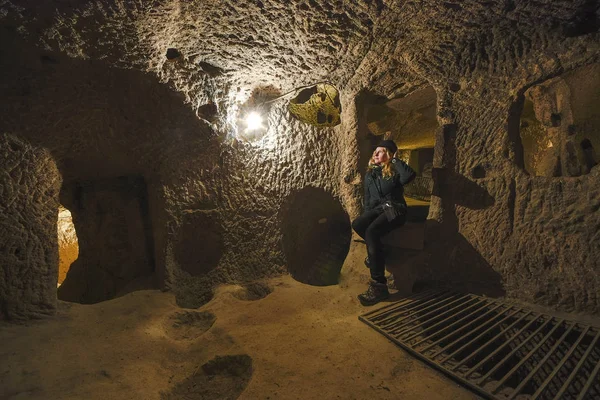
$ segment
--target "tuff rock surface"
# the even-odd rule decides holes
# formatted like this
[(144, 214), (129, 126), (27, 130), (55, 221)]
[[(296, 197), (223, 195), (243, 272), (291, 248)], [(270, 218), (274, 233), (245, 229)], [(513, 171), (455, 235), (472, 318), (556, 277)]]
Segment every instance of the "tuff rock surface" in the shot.
[[(291, 205), (299, 198), (305, 210), (323, 210), (325, 215), (310, 214), (303, 232), (313, 224), (327, 234), (348, 235), (326, 221), (346, 221), (361, 212), (361, 178), (373, 144), (387, 129), (404, 150), (434, 144), (433, 193), (419, 273), (422, 279), (495, 290), (517, 298), (571, 310), (600, 311), (600, 218), (599, 167), (594, 168), (580, 141), (563, 139), (558, 150), (547, 156), (549, 164), (564, 166), (559, 174), (549, 167), (531, 174), (530, 153), (545, 157), (520, 130), (526, 96), (543, 131), (562, 137), (583, 124), (592, 148), (600, 148), (598, 118), (582, 109), (597, 109), (598, 97), (572, 82), (599, 80), (585, 71), (597, 71), (600, 54), (598, 2), (585, 0), (399, 1), (267, 0), (245, 1), (152, 1), (0, 0), (0, 144), (2, 228), (0, 307), (3, 319), (24, 319), (53, 312), (58, 268), (56, 225), (59, 202), (72, 211), (81, 250), (61, 289), (66, 299), (93, 302), (111, 298), (149, 275), (157, 286), (175, 291), (180, 306), (197, 307), (210, 299), (215, 283), (246, 282), (286, 272), (291, 258), (311, 253), (310, 241), (283, 242), (292, 233), (283, 221), (302, 222)], [(285, 94), (322, 82), (330, 83), (341, 93), (341, 124), (331, 128), (316, 128), (294, 119), (287, 111)], [(243, 114), (255, 106), (267, 114), (265, 130), (253, 136), (244, 135)], [(411, 122), (401, 128), (382, 124), (374, 108), (384, 104), (398, 120)], [(302, 192), (314, 188), (341, 206), (320, 207)], [(565, 117), (566, 127), (546, 126), (545, 112)], [(7, 243), (19, 243), (28, 257), (19, 257)], [(546, 82), (570, 73), (561, 87)], [(308, 265), (306, 276), (319, 276), (319, 267)], [(410, 95), (425, 91), (431, 96), (415, 96), (411, 109)], [(553, 87), (536, 94), (535, 85)], [(551, 89), (568, 101), (555, 101)], [(342, 263), (333, 258), (323, 269)], [(321, 252), (336, 255), (335, 249), (323, 248)], [(422, 136), (413, 132), (426, 123)]]

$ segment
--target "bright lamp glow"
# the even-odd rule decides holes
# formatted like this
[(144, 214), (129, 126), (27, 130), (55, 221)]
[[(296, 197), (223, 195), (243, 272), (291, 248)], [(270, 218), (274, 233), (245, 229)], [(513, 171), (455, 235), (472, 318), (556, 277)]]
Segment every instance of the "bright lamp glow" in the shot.
[(246, 116), (246, 127), (247, 125), (246, 131), (251, 131), (256, 130), (262, 128), (262, 118), (259, 114), (255, 112), (252, 112)]

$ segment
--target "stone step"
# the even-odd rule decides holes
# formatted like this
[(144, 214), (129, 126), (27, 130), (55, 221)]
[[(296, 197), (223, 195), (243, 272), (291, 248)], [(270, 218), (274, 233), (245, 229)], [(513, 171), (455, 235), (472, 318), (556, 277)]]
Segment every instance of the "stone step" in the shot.
[(429, 212), (429, 205), (409, 205), (406, 218), (407, 222), (425, 222), (428, 216)]
[(406, 249), (422, 250), (424, 247), (424, 238), (425, 222), (406, 222), (403, 226), (394, 230), (382, 238), (382, 243), (386, 246), (388, 246)]

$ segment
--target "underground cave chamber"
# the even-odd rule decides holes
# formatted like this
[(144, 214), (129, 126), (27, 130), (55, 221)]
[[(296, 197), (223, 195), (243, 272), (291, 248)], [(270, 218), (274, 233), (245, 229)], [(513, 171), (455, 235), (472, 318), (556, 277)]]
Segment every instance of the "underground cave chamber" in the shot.
[[(51, 389), (61, 394), (66, 382), (83, 382), (71, 388), (85, 391), (96, 376), (100, 386), (89, 386), (89, 393), (146, 398), (161, 396), (148, 381), (175, 396), (212, 385), (254, 398), (271, 393), (260, 384), (277, 382), (279, 393), (305, 395), (312, 382), (295, 373), (300, 369), (332, 383), (315, 399), (371, 381), (363, 393), (395, 397), (411, 381), (428, 397), (426, 369), (398, 369), (397, 353), (373, 341), (352, 347), (327, 335), (332, 331), (362, 338), (364, 332), (335, 318), (343, 314), (354, 322), (362, 310), (355, 298), (368, 278), (360, 243), (352, 242), (351, 222), (362, 210), (362, 181), (373, 146), (383, 138), (397, 142), (400, 157), (417, 172), (417, 179), (404, 189), (410, 209), (406, 225), (386, 237), (395, 288), (429, 302), (425, 288), (450, 288), (467, 294), (441, 296), (427, 305), (445, 311), (460, 304), (459, 315), (437, 314), (431, 325), (390, 327), (426, 348), (421, 329), (448, 349), (429, 348), (455, 368), (488, 385), (502, 382), (532, 397), (555, 370), (579, 389), (600, 372), (599, 329), (566, 324), (552, 316), (520, 309), (526, 304), (592, 320), (600, 314), (600, 73), (599, 11), (596, 1), (333, 1), (323, 0), (273, 1), (47, 1), (4, 0), (0, 12), (0, 320), (26, 321), (22, 331), (33, 332), (41, 325), (76, 326), (76, 316), (112, 309), (86, 342), (71, 339), (80, 329), (60, 329), (60, 335), (31, 335), (31, 353), (5, 351), (10, 367), (0, 371), (0, 389), (12, 375), (11, 393), (49, 398), (40, 360), (58, 373)], [(352, 361), (382, 360), (384, 388), (367, 375), (357, 378), (317, 373), (351, 357)], [(168, 301), (168, 313), (202, 325), (192, 344), (168, 335), (178, 329), (160, 304), (148, 301), (145, 308), (127, 306), (151, 297)], [(127, 341), (126, 349), (107, 343), (104, 329), (112, 324)], [(93, 362), (92, 368), (56, 371), (56, 365), (75, 366), (82, 358), (68, 355), (83, 354)], [(116, 362), (103, 365), (105, 344), (121, 352)], [(525, 368), (546, 358), (549, 362), (533, 377)], [(286, 350), (313, 361), (292, 366)], [(562, 384), (549, 386), (549, 394), (576, 393)], [(140, 316), (139, 337), (123, 321)], [(262, 117), (253, 131), (245, 117), (254, 111)], [(135, 352), (138, 344), (150, 338), (148, 352)], [(594, 399), (600, 395), (596, 378), (588, 391)], [(311, 354), (323, 342), (330, 354)], [(578, 368), (587, 372), (582, 380), (570, 374)], [(138, 356), (152, 361), (145, 371)], [(65, 363), (46, 362), (49, 353)], [(232, 375), (239, 379), (230, 385), (221, 383)], [(273, 300), (293, 293), (288, 302)], [(538, 347), (540, 337), (550, 340)]]
[[(570, 310), (597, 311), (597, 227), (598, 99), (598, 62), (593, 37), (593, 21), (581, 17), (590, 11), (582, 4), (563, 5), (560, 12), (540, 10), (536, 19), (521, 4), (509, 4), (492, 17), (502, 34), (490, 37), (477, 30), (477, 23), (451, 30), (456, 39), (445, 43), (424, 13), (404, 31), (397, 17), (406, 11), (367, 8), (331, 19), (303, 4), (294, 15), (320, 21), (316, 31), (290, 20), (302, 33), (279, 43), (279, 25), (269, 35), (244, 35), (237, 31), (205, 41), (198, 32), (168, 41), (127, 30), (117, 33), (129, 37), (114, 41), (103, 35), (101, 50), (74, 25), (58, 43), (55, 36), (41, 47), (22, 33), (32, 28), (44, 38), (54, 22), (12, 9), (2, 14), (3, 52), (1, 80), (6, 111), (1, 134), (19, 136), (36, 151), (49, 150), (65, 180), (61, 194), (24, 185), (13, 166), (29, 156), (4, 139), (2, 168), (10, 173), (5, 187), (24, 188), (41, 204), (59, 202), (72, 213), (80, 251), (58, 292), (61, 299), (91, 303), (113, 298), (153, 276), (158, 286), (178, 293), (183, 286), (192, 295), (199, 287), (235, 282), (248, 282), (288, 272), (304, 283), (332, 284), (337, 281), (351, 238), (349, 223), (360, 211), (360, 184), (372, 145), (386, 135), (399, 143), (401, 157), (419, 173), (417, 179), (405, 189), (420, 230), (411, 249), (427, 253), (428, 278), (439, 281), (468, 279), (476, 270), (502, 286), (508, 296)], [(51, 229), (46, 222), (26, 224), (27, 234), (7, 228), (6, 263), (19, 271), (29, 254), (29, 265), (55, 275), (53, 245), (45, 234), (57, 231), (53, 215)], [(266, 135), (231, 141), (230, 128), (245, 108), (267, 104)], [(17, 279), (31, 280), (32, 292), (24, 296), (51, 313), (56, 299), (44, 301), (50, 280), (7, 272), (11, 288)], [(183, 31), (194, 25), (191, 14), (209, 12), (189, 3), (181, 10)], [(266, 15), (250, 22), (263, 26), (288, 20), (263, 4)], [(100, 35), (118, 34), (103, 28), (106, 15), (90, 13), (85, 16)], [(13, 227), (20, 214), (6, 189), (6, 225)], [(315, 156), (334, 148), (335, 166), (319, 165)], [(339, 237), (331, 247), (311, 243), (311, 236)], [(151, 17), (142, 9), (120, 15), (125, 20)], [(297, 204), (314, 210), (303, 218), (294, 215)], [(37, 250), (30, 254), (12, 244), (20, 241)], [(471, 6), (455, 6), (450, 13), (471, 13)], [(140, 51), (132, 53), (113, 46), (118, 42)], [(68, 15), (78, 15), (79, 10), (57, 7)], [(36, 205), (30, 221), (48, 221), (36, 214)], [(272, 100), (293, 92), (280, 103)], [(211, 44), (210, 51), (193, 50)], [(336, 34), (350, 29), (357, 35)], [(77, 19), (60, 18), (66, 25)], [(158, 19), (147, 26), (163, 25)], [(538, 18), (551, 22), (540, 26)], [(312, 196), (323, 204), (313, 205)]]

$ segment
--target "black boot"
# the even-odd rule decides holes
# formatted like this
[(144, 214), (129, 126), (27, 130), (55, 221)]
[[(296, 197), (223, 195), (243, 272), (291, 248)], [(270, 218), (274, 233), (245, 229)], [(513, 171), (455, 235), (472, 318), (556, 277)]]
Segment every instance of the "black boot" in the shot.
[(359, 300), (363, 306), (370, 306), (388, 298), (389, 298), (389, 293), (388, 289), (387, 284), (374, 281), (371, 281), (367, 290), (367, 291), (357, 296)]

